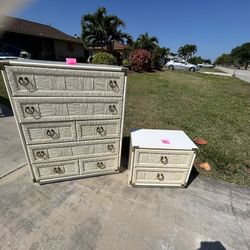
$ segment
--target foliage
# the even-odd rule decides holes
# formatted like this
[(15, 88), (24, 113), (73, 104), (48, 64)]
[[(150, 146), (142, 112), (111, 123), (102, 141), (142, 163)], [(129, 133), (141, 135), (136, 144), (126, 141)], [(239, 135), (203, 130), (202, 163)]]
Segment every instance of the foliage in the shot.
[(95, 54), (92, 62), (92, 63), (97, 64), (102, 64), (113, 65), (117, 65), (117, 62), (116, 57), (111, 54), (110, 54), (106, 52), (102, 52)]
[(197, 65), (197, 64), (201, 64), (204, 63), (205, 60), (200, 56), (195, 56), (191, 58), (188, 60), (189, 63)]
[(97, 9), (97, 11), (93, 14), (87, 14), (83, 16), (81, 20), (82, 34), (82, 39), (86, 47), (101, 47), (107, 51), (112, 53), (114, 48), (114, 42), (116, 41), (120, 42), (124, 44), (131, 41), (132, 39), (130, 35), (124, 32), (120, 29), (125, 27), (125, 23), (118, 17), (114, 15), (108, 15), (106, 8), (102, 7)]
[(122, 66), (129, 68), (130, 66), (129, 61), (126, 59), (125, 58), (122, 62)]
[(148, 33), (143, 33), (145, 34), (141, 34), (137, 39), (134, 44), (134, 48), (137, 49), (144, 49), (150, 51), (148, 52), (152, 52), (157, 45), (158, 47), (158, 39), (154, 36), (150, 37)]
[(250, 62), (250, 43), (245, 43), (235, 48), (231, 51), (231, 55), (234, 61), (236, 61), (241, 64), (244, 65), (245, 65), (245, 69), (247, 69)]
[(197, 51), (197, 46), (192, 44), (184, 44), (186, 45), (182, 46), (178, 49), (178, 55), (183, 58), (187, 60), (189, 60)]
[(169, 54), (170, 50), (169, 48), (162, 47), (162, 48), (158, 46), (156, 46), (152, 52), (152, 68), (159, 70), (160, 70), (165, 63), (165, 57)]
[(130, 65), (132, 70), (138, 72), (146, 71), (150, 71), (151, 69), (151, 56), (150, 52), (144, 49), (136, 49), (130, 54), (129, 61)]
[(223, 54), (217, 58), (214, 63), (218, 65), (224, 65), (228, 66), (232, 64), (233, 60), (231, 54)]

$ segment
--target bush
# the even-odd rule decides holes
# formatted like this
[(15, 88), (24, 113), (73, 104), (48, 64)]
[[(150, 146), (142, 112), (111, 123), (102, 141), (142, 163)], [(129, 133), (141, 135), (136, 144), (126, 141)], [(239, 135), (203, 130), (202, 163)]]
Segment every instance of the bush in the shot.
[(100, 64), (113, 65), (117, 65), (117, 62), (116, 57), (113, 56), (113, 55), (106, 52), (102, 52), (95, 54), (92, 62), (94, 64)]
[(130, 65), (128, 60), (126, 59), (125, 58), (122, 62), (122, 66), (129, 68)]
[(144, 49), (135, 49), (130, 55), (129, 62), (132, 70), (138, 72), (146, 71), (150, 71), (151, 69), (151, 56), (150, 52)]
[(157, 47), (153, 50), (152, 55), (152, 68), (159, 70), (161, 69), (164, 63), (164, 58), (163, 49), (159, 47)]

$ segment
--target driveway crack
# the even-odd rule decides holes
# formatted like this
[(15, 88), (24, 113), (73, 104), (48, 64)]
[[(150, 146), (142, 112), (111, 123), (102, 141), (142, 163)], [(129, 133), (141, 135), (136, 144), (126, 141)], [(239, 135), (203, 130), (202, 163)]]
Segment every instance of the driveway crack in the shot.
[(239, 229), (240, 229), (240, 232), (244, 242), (245, 242), (245, 244), (248, 250), (250, 250), (250, 247), (249, 247), (247, 242), (244, 236), (243, 230), (239, 223), (235, 210), (234, 205), (233, 207), (232, 194), (232, 185), (230, 185), (230, 197), (231, 209), (234, 216)]

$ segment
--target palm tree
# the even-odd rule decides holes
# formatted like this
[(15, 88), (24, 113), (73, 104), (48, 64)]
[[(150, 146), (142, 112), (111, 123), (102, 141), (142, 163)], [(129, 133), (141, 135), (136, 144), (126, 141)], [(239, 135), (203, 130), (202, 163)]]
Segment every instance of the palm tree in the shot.
[(126, 33), (121, 31), (120, 28), (125, 28), (125, 23), (118, 17), (114, 15), (107, 15), (107, 11), (105, 7), (97, 8), (97, 11), (93, 14), (87, 14), (83, 16), (81, 20), (82, 32), (82, 39), (86, 47), (100, 47), (103, 49), (105, 48), (109, 52), (113, 52), (114, 44), (115, 40), (124, 44), (129, 42), (132, 40), (130, 35)]
[(143, 33), (145, 34), (141, 34), (137, 39), (134, 44), (135, 49), (136, 48), (140, 48), (148, 50), (150, 52), (152, 52), (157, 45), (158, 47), (158, 39), (154, 36), (150, 37), (148, 33)]
[(197, 46), (192, 44), (187, 44), (183, 46), (181, 46), (178, 50), (178, 55), (183, 58), (187, 60), (191, 58), (197, 51)]

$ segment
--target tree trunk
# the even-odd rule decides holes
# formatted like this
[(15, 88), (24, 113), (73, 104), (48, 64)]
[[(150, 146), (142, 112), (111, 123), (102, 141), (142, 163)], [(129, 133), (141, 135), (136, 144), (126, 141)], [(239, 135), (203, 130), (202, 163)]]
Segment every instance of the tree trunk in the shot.
[(245, 65), (245, 70), (247, 70), (248, 69), (249, 61), (247, 61)]

